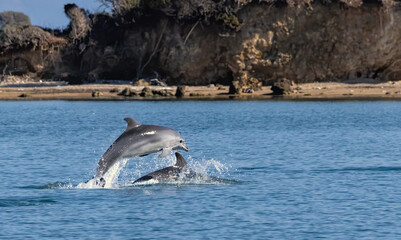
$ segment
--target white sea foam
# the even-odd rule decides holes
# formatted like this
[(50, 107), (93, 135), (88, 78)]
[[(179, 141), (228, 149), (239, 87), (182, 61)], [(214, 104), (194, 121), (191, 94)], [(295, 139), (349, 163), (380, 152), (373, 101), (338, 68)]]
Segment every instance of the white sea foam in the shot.
[(214, 159), (213, 158), (209, 160), (205, 159), (203, 159), (199, 161), (193, 160), (190, 156), (188, 160), (192, 163), (190, 165), (193, 170), (198, 173), (207, 175), (210, 174), (214, 174), (218, 177), (224, 177), (228, 175), (228, 171), (230, 167), (229, 165), (221, 163), (221, 162)]
[[(106, 183), (104, 188), (122, 188), (131, 186), (148, 185), (160, 184), (161, 182), (153, 179), (143, 182), (132, 184), (136, 179), (152, 172), (175, 164), (176, 160), (174, 154), (171, 154), (165, 158), (160, 158), (155, 155), (151, 158), (142, 159), (142, 158), (128, 160), (128, 159), (121, 160), (112, 167), (103, 177)], [(184, 171), (182, 172), (178, 178), (162, 183), (165, 184), (172, 184), (176, 185), (189, 184), (227, 184), (232, 180), (227, 180), (229, 177), (229, 172), (230, 166), (214, 159), (207, 159), (195, 160), (190, 155), (187, 159), (189, 169), (196, 173), (195, 177), (188, 178)], [(76, 186), (76, 188), (92, 189), (103, 188), (96, 184), (96, 179), (92, 179), (87, 182), (81, 183)]]
[[(103, 177), (106, 183), (104, 187), (103, 188), (112, 188), (118, 188), (118, 178), (121, 171), (125, 166), (128, 161), (128, 159), (123, 159), (112, 166)], [(96, 184), (96, 179), (92, 179), (87, 182), (78, 184), (76, 188), (89, 188), (87, 189), (96, 188), (101, 188), (103, 187)]]
[[(228, 180), (225, 178), (229, 178), (229, 172), (230, 166), (214, 159), (209, 159), (194, 160), (190, 155), (187, 159), (188, 165), (188, 169), (183, 171), (177, 178), (172, 179), (169, 181), (158, 182), (157, 180), (152, 179), (148, 181), (140, 182), (132, 184), (133, 181), (151, 172), (161, 169), (165, 167), (174, 165), (176, 161), (175, 155), (170, 155), (169, 157), (164, 159), (156, 158), (150, 161), (144, 162), (135, 162), (133, 168), (133, 169), (124, 169), (126, 176), (131, 176), (129, 180), (124, 179), (126, 183), (123, 185), (128, 186), (148, 185), (159, 184), (172, 184), (176, 185), (191, 184), (226, 184), (235, 181)], [(190, 169), (197, 174), (195, 176), (188, 178), (188, 176)]]

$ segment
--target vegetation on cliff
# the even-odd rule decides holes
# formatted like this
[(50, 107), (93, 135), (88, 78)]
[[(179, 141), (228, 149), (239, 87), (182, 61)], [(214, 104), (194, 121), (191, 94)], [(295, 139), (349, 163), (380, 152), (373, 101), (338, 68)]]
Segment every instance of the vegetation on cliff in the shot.
[[(352, 0), (330, 1), (289, 0), (281, 1), (222, 0), (218, 1), (208, 0), (173, 1), (167, 0), (100, 0), (103, 4), (110, 7), (111, 13), (90, 14), (74, 4), (66, 4), (65, 13), (71, 20), (69, 27), (62, 33), (57, 34), (68, 44), (61, 45), (62, 40), (37, 28), (35, 35), (30, 33), (31, 27), (20, 27), (21, 38), (14, 38), (11, 30), (4, 31), (0, 36), (3, 40), (0, 47), (3, 53), (0, 59), (0, 66), (14, 57), (18, 49), (36, 49), (40, 46), (60, 46), (47, 57), (53, 60), (42, 64), (48, 75), (74, 82), (93, 81), (100, 79), (124, 79), (135, 80), (148, 77), (164, 78), (168, 84), (206, 85), (210, 83), (235, 84), (237, 93), (244, 89), (258, 90), (262, 84), (271, 84), (276, 81), (285, 78), (295, 82), (307, 82), (356, 78), (379, 78), (383, 80), (401, 80), (401, 65), (398, 60), (401, 54), (397, 44), (401, 37), (401, 14), (397, 2), (392, 0), (372, 1)], [(4, 56), (7, 51), (13, 55)]]
[(44, 50), (65, 42), (65, 40), (61, 38), (57, 38), (48, 32), (39, 27), (27, 25), (7, 25), (2, 29), (2, 33), (0, 35), (0, 53), (6, 53), (14, 50), (33, 49), (39, 49)]
[(28, 16), (23, 13), (11, 11), (7, 11), (5, 12), (1, 12), (0, 15), (0, 28), (2, 28), (6, 26), (7, 25), (31, 25), (31, 22)]
[(39, 75), (47, 71), (53, 72), (52, 66), (53, 62), (52, 61), (54, 54), (58, 48), (66, 43), (66, 39), (56, 37), (40, 28), (41, 27), (32, 26), (29, 19), (25, 14), (16, 12), (4, 12), (0, 14), (0, 24), (1, 28), (0, 35), (0, 70), (4, 74), (16, 74), (39, 73)]

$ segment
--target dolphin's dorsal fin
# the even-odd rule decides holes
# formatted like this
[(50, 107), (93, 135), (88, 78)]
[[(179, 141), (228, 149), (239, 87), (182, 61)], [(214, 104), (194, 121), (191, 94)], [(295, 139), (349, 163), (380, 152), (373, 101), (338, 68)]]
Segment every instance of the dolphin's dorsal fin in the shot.
[(175, 151), (176, 160), (177, 158), (175, 166), (182, 167), (186, 166), (187, 164), (187, 163), (184, 158), (180, 153), (176, 152)]
[(141, 124), (135, 120), (131, 118), (127, 117), (123, 119), (127, 122), (127, 130), (133, 128), (140, 126)]

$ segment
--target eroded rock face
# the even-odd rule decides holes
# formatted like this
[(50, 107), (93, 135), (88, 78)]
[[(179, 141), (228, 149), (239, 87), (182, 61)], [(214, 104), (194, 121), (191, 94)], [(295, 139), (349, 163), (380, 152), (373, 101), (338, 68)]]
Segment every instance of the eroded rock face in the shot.
[[(377, 78), (384, 81), (401, 79), (401, 50), (398, 46), (401, 39), (401, 7), (384, 8), (378, 3), (364, 3), (354, 0), (346, 8), (338, 2), (323, 4), (319, 1), (297, 7), (259, 3), (241, 5), (234, 14), (225, 16), (223, 23), (216, 20), (199, 20), (199, 18), (187, 18), (195, 10), (187, 8), (183, 1), (174, 14), (163, 12), (166, 6), (160, 8), (160, 12), (154, 16), (145, 15), (135, 23), (119, 25), (117, 20), (109, 16), (103, 15), (87, 17), (83, 11), (74, 5), (66, 6), (66, 12), (72, 18), (69, 40), (75, 39), (69, 49), (64, 51), (60, 61), (53, 61), (51, 69), (55, 75), (69, 71), (88, 80), (105, 79), (135, 79), (145, 78), (156, 73), (170, 85), (205, 85), (218, 83), (233, 86), (231, 93), (251, 92), (259, 90), (262, 84), (270, 85), (280, 79), (286, 78), (298, 83), (338, 79)], [(218, 14), (210, 10), (210, 17)], [(216, 10), (225, 6), (217, 4)], [(212, 8), (215, 1), (209, 1)], [(225, 27), (226, 20), (228, 25), (236, 27)], [(399, 3), (391, 1), (392, 5)]]
[(206, 30), (197, 29), (189, 39), (186, 46), (179, 51), (175, 48), (166, 54), (170, 64), (166, 70), (174, 77), (183, 79), (191, 84), (205, 84), (216, 81), (219, 77), (231, 74), (234, 81), (238, 81), (241, 88), (253, 86), (258, 81), (266, 85), (282, 78), (288, 78), (298, 83), (337, 79), (370, 78), (380, 78), (385, 81), (401, 79), (401, 48), (397, 48), (401, 33), (401, 11), (396, 9), (385, 11), (376, 4), (366, 4), (359, 8), (342, 9), (338, 4), (330, 4), (326, 6), (319, 4), (314, 4), (308, 9), (301, 9), (285, 7), (279, 8), (257, 5), (247, 6), (237, 14), (243, 21), (243, 26), (239, 32), (231, 33), (226, 38), (213, 32), (213, 26)]
[(250, 4), (239, 10), (237, 14), (242, 23), (240, 31), (226, 31), (213, 24), (201, 26), (195, 22), (185, 24), (179, 23), (163, 18), (153, 24), (137, 28), (124, 34), (125, 45), (120, 46), (127, 54), (124, 62), (130, 62), (136, 66), (146, 66), (142, 71), (149, 69), (155, 70), (168, 78), (167, 84), (205, 85), (213, 83), (237, 81), (237, 93), (244, 89), (258, 90), (262, 83), (269, 86), (279, 79), (286, 78), (298, 83), (337, 79), (370, 78), (379, 78), (383, 80), (399, 80), (401, 76), (401, 48), (397, 47), (401, 36), (401, 10), (394, 8), (385, 10), (377, 4), (365, 4), (357, 8), (343, 8), (337, 3), (325, 4), (315, 3), (305, 7), (278, 7), (261, 4)]
[(231, 84), (230, 85), (229, 90), (229, 94), (240, 94), (242, 89), (242, 87), (240, 83), (240, 81), (236, 80), (234, 82), (233, 80)]
[(0, 32), (0, 71), (4, 74), (11, 74), (16, 75), (34, 73), (42, 74), (47, 71), (54, 73), (53, 63), (57, 62), (60, 55), (58, 50), (65, 46), (66, 42), (63, 38), (56, 37), (40, 28), (35, 26), (23, 25), (6, 25)]
[[(256, 7), (245, 8), (239, 15), (248, 20), (241, 33), (243, 41), (241, 53), (236, 56), (236, 67), (232, 71), (240, 75), (246, 71), (249, 77), (254, 77), (266, 84), (270, 84), (276, 80), (282, 78), (292, 79), (296, 82), (309, 82), (334, 79), (370, 78), (379, 77), (383, 80), (393, 80), (399, 67), (396, 62), (401, 57), (401, 50), (396, 47), (396, 43), (401, 36), (401, 12), (395, 9), (386, 11), (374, 4), (366, 4), (359, 8), (342, 9), (336, 5), (326, 6), (319, 4), (314, 4), (311, 9), (304, 9), (300, 11), (294, 8), (283, 8), (282, 12), (272, 9), (267, 11)], [(252, 16), (260, 16), (253, 19)], [(267, 31), (261, 31), (264, 27)]]

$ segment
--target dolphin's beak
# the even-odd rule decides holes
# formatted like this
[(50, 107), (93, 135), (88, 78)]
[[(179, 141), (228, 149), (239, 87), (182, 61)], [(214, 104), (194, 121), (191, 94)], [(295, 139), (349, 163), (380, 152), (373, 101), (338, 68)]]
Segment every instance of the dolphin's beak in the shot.
[(184, 142), (183, 144), (182, 142), (181, 148), (182, 146), (183, 150), (188, 151), (189, 151), (189, 149)]

